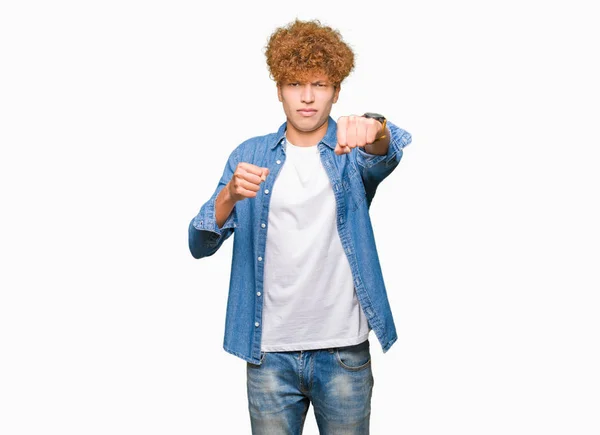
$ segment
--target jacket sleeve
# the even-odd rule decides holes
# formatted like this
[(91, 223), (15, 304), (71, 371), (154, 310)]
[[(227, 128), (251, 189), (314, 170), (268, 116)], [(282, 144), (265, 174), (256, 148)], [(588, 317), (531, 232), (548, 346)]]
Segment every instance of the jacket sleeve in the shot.
[(188, 230), (188, 239), (190, 252), (194, 258), (202, 258), (214, 254), (220, 247), (224, 241), (232, 235), (237, 223), (236, 206), (220, 229), (216, 223), (215, 206), (215, 202), (219, 193), (230, 180), (238, 164), (237, 158), (238, 150), (237, 148), (230, 156), (226, 164), (221, 178), (213, 195), (207, 202), (203, 204), (198, 214), (191, 220)]
[(374, 196), (378, 185), (384, 179), (394, 170), (399, 163), (403, 155), (403, 148), (410, 144), (412, 140), (411, 134), (388, 121), (387, 125), (390, 131), (390, 142), (387, 154), (383, 155), (374, 155), (366, 153), (362, 148), (357, 148), (356, 160), (366, 192), (368, 204), (370, 204)]

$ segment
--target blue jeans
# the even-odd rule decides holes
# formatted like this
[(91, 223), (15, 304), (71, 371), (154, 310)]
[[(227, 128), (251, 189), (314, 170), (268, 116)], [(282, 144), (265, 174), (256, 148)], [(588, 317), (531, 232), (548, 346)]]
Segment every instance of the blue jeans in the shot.
[(373, 384), (369, 340), (357, 345), (339, 348), (289, 352), (275, 352), (263, 353), (261, 366), (247, 363), (247, 389), (252, 431), (253, 435), (301, 435), (310, 402), (313, 404), (315, 416), (321, 435), (364, 435), (369, 433), (370, 408)]

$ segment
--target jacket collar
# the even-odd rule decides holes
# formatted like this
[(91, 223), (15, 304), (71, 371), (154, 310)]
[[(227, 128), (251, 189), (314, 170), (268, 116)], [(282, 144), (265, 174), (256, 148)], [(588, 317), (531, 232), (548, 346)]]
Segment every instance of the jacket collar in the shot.
[[(334, 149), (337, 143), (337, 124), (330, 115), (328, 118), (328, 126), (327, 131), (325, 135), (320, 142), (326, 145), (332, 149)], [(275, 148), (278, 144), (280, 146), (285, 138), (285, 133), (287, 125), (287, 122), (284, 122), (280, 127), (275, 136), (275, 139), (271, 145), (271, 149)]]

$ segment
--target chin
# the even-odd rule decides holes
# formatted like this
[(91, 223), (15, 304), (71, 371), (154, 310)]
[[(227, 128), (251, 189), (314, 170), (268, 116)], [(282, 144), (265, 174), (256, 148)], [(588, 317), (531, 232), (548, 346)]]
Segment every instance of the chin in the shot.
[(301, 131), (306, 132), (310, 132), (315, 130), (319, 128), (324, 124), (326, 120), (314, 119), (303, 119), (299, 121), (301, 122), (294, 123), (296, 128)]

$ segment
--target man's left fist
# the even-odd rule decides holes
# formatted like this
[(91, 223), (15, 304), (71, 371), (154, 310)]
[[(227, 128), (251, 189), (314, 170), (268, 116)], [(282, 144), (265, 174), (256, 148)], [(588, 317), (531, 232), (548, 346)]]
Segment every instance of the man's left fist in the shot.
[(364, 147), (385, 136), (382, 123), (375, 119), (354, 115), (349, 116), (343, 116), (338, 119), (337, 124), (337, 143), (334, 152), (339, 155), (350, 153), (353, 148), (358, 147)]

